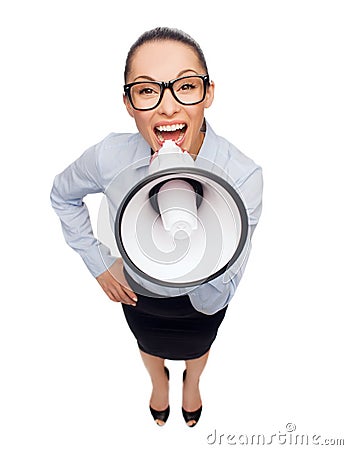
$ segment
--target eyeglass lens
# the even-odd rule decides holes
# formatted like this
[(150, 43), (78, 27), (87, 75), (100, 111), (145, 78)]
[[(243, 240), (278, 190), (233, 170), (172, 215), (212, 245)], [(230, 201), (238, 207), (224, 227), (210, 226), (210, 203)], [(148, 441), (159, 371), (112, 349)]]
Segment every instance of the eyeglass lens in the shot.
[[(205, 91), (204, 86), (204, 79), (193, 76), (191, 77), (186, 77), (175, 81), (172, 86), (172, 92), (174, 96), (180, 103), (188, 105), (201, 102), (204, 98)], [(155, 82), (141, 82), (132, 86), (130, 90), (130, 95), (135, 108), (144, 109), (150, 109), (154, 107), (159, 103), (161, 96), (162, 88), (160, 84)]]

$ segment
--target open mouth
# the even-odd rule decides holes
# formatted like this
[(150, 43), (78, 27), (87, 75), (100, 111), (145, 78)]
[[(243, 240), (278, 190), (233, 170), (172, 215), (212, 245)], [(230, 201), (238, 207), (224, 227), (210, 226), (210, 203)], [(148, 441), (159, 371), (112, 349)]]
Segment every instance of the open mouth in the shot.
[(156, 137), (161, 145), (166, 140), (173, 140), (178, 146), (183, 140), (187, 129), (187, 125), (183, 123), (179, 123), (181, 124), (165, 125), (156, 126), (154, 130)]

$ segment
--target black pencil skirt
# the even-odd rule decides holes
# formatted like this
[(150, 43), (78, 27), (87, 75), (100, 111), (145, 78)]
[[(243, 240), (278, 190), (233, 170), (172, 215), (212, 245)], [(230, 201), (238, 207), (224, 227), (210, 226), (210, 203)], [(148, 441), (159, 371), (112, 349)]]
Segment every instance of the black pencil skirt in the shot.
[(206, 353), (210, 348), (217, 335), (218, 329), (224, 318), (228, 306), (212, 315), (208, 315), (198, 312), (192, 305), (188, 295), (168, 298), (154, 298), (137, 294), (138, 300), (136, 307), (122, 304), (123, 310), (128, 324), (137, 341), (139, 347), (143, 352), (166, 359), (175, 360), (186, 360), (198, 358)]

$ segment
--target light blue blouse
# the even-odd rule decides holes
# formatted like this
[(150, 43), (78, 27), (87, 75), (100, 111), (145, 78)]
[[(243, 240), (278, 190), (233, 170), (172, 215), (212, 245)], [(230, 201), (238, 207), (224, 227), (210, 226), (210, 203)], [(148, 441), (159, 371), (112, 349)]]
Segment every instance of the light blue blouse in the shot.
[[(122, 198), (135, 184), (148, 175), (149, 164), (151, 156), (151, 149), (140, 133), (132, 134), (123, 134), (111, 133), (101, 142), (91, 147), (61, 173), (55, 177), (51, 194), (52, 205), (60, 219), (65, 240), (73, 249), (79, 253), (92, 275), (96, 277), (112, 265), (116, 258), (107, 246), (94, 235), (87, 207), (83, 200), (86, 195), (94, 193), (104, 193), (108, 201), (111, 222), (114, 220), (118, 205)], [(227, 180), (237, 190), (245, 205), (249, 221), (248, 241), (240, 258), (225, 274), (194, 288), (163, 288), (161, 295), (166, 296), (188, 294), (192, 304), (198, 311), (207, 314), (213, 314), (227, 305), (233, 296), (244, 271), (251, 247), (251, 237), (260, 217), (262, 205), (262, 169), (225, 139), (216, 135), (207, 122), (205, 138), (195, 163), (199, 167), (212, 171)], [(151, 291), (153, 287), (150, 282), (135, 280)], [(117, 180), (117, 194), (115, 197), (115, 180)]]

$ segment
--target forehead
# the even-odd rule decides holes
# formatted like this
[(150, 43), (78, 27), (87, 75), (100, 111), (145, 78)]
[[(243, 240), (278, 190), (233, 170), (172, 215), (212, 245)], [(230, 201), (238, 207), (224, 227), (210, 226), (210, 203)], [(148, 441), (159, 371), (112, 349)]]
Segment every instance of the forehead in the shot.
[(137, 49), (132, 60), (128, 83), (139, 77), (144, 76), (150, 77), (156, 80), (161, 80), (166, 81), (175, 78), (184, 71), (193, 71), (197, 73), (202, 74), (204, 70), (195, 51), (189, 46), (183, 43), (174, 41), (159, 41), (155, 42), (147, 42)]

